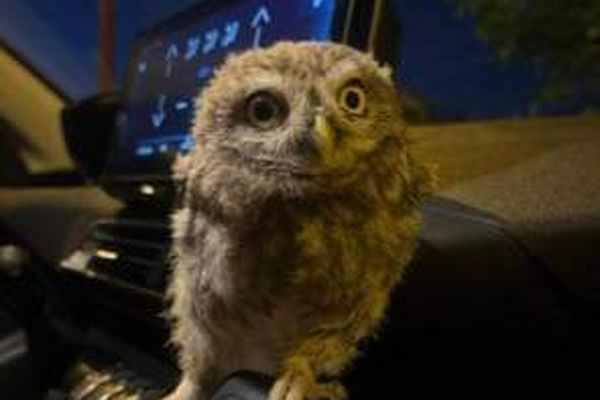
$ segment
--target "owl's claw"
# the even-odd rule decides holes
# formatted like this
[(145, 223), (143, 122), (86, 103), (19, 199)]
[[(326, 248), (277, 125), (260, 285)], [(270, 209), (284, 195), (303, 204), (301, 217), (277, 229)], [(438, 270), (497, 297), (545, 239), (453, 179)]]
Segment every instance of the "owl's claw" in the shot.
[(290, 372), (285, 374), (277, 380), (269, 395), (268, 400), (346, 400), (347, 396), (344, 388), (339, 382), (323, 383), (318, 383), (311, 377), (295, 372)]

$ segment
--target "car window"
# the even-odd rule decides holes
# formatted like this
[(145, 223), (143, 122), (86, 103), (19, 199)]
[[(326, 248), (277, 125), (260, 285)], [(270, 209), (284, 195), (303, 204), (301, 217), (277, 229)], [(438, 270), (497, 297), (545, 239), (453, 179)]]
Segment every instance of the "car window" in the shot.
[[(586, 207), (574, 208), (572, 204), (588, 204), (598, 198), (573, 187), (594, 188), (593, 177), (584, 171), (597, 168), (600, 145), (600, 65), (599, 38), (600, 2), (560, 0), (392, 0), (393, 10), (399, 25), (398, 56), (393, 66), (403, 93), (415, 150), (437, 165), (438, 194), (501, 215), (528, 219), (545, 218), (548, 207), (555, 207), (556, 214), (580, 212)], [(569, 193), (570, 202), (560, 198), (560, 193)]]
[(395, 66), (397, 76), (409, 93), (415, 117), (423, 122), (459, 121), (569, 114), (597, 113), (600, 97), (600, 53), (598, 45), (600, 38), (600, 1), (543, 0), (522, 1), (490, 0), (392, 0), (400, 24), (399, 57)]
[[(399, 21), (399, 51), (395, 68), (399, 79), (411, 93), (410, 100), (419, 119), (433, 121), (484, 119), (505, 117), (592, 112), (597, 111), (600, 95), (598, 42), (600, 34), (596, 21), (600, 18), (600, 3), (590, 0), (574, 2), (567, 0), (542, 1), (468, 0), (390, 0)], [(73, 99), (77, 100), (96, 93), (99, 89), (97, 61), (98, 45), (98, 2), (63, 0), (57, 3), (40, 0), (4, 0), (0, 17), (0, 37)], [(116, 2), (116, 66), (118, 83), (123, 81), (130, 43), (135, 34), (202, 0), (139, 0), (134, 2)]]
[(26, 61), (55, 84), (72, 99), (78, 99), (93, 93), (97, 90), (96, 75), (97, 25), (97, 11), (94, 2), (71, 1), (51, 2), (39, 0), (7, 0), (2, 2), (0, 17), (0, 38)]
[[(79, 100), (95, 94), (99, 91), (98, 78), (98, 1), (63, 0), (51, 2), (43, 0), (4, 0), (1, 5), (0, 20), (0, 38), (43, 75), (51, 81), (72, 100)], [(134, 2), (116, 1), (116, 66), (118, 83), (122, 81), (126, 66), (130, 41), (138, 32), (199, 1), (195, 0), (139, 0)]]

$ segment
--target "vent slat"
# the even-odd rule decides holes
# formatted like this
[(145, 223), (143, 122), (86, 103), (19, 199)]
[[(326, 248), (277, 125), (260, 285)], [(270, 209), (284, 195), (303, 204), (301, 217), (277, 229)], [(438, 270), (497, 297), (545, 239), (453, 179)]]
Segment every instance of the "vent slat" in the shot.
[(114, 245), (122, 245), (130, 247), (138, 247), (150, 250), (163, 251), (167, 248), (167, 244), (160, 244), (146, 240), (142, 239), (138, 239), (120, 238), (113, 235), (102, 233), (97, 231), (93, 233), (94, 239), (102, 243), (108, 243)]
[(168, 231), (170, 230), (169, 225), (165, 223), (156, 221), (141, 220), (137, 220), (122, 218), (118, 219), (103, 219), (97, 222), (96, 226), (108, 226), (129, 227), (147, 229), (145, 228), (154, 229), (160, 229)]
[(156, 221), (152, 221), (128, 219), (106, 219), (97, 222), (89, 237), (97, 250), (89, 265), (96, 273), (146, 289), (164, 289), (167, 266), (167, 258), (171, 240), (170, 229), (169, 225)]

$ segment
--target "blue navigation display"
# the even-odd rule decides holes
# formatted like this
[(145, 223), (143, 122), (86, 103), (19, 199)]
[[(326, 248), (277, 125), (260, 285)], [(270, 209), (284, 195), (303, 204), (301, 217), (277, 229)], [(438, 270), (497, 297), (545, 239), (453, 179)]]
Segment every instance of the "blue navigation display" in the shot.
[(133, 51), (123, 107), (117, 119), (118, 138), (109, 167), (113, 174), (154, 174), (167, 171), (160, 171), (175, 154), (188, 151), (194, 145), (190, 132), (196, 96), (211, 77), (214, 71), (229, 53), (251, 48), (263, 47), (280, 40), (328, 40), (332, 38), (336, 0), (251, 0), (247, 1), (226, 1), (216, 8), (209, 8), (205, 13), (201, 8), (188, 17), (184, 15), (170, 24), (142, 36)]

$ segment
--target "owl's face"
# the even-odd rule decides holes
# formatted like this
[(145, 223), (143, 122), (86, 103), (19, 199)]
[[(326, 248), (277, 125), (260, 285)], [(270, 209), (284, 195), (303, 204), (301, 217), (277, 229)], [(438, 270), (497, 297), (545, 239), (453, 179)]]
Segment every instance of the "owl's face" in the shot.
[(346, 181), (353, 176), (360, 180), (359, 172), (366, 160), (382, 148), (389, 138), (401, 135), (404, 126), (397, 97), (389, 76), (389, 71), (382, 68), (369, 56), (342, 45), (310, 43), (289, 43), (285, 42), (263, 50), (247, 52), (229, 59), (218, 72), (199, 100), (194, 129), (197, 141), (196, 156), (202, 162), (201, 173), (212, 181), (229, 182), (229, 186), (244, 185), (246, 190), (259, 191), (261, 196), (276, 193), (300, 194), (310, 190), (335, 190), (336, 182)]

